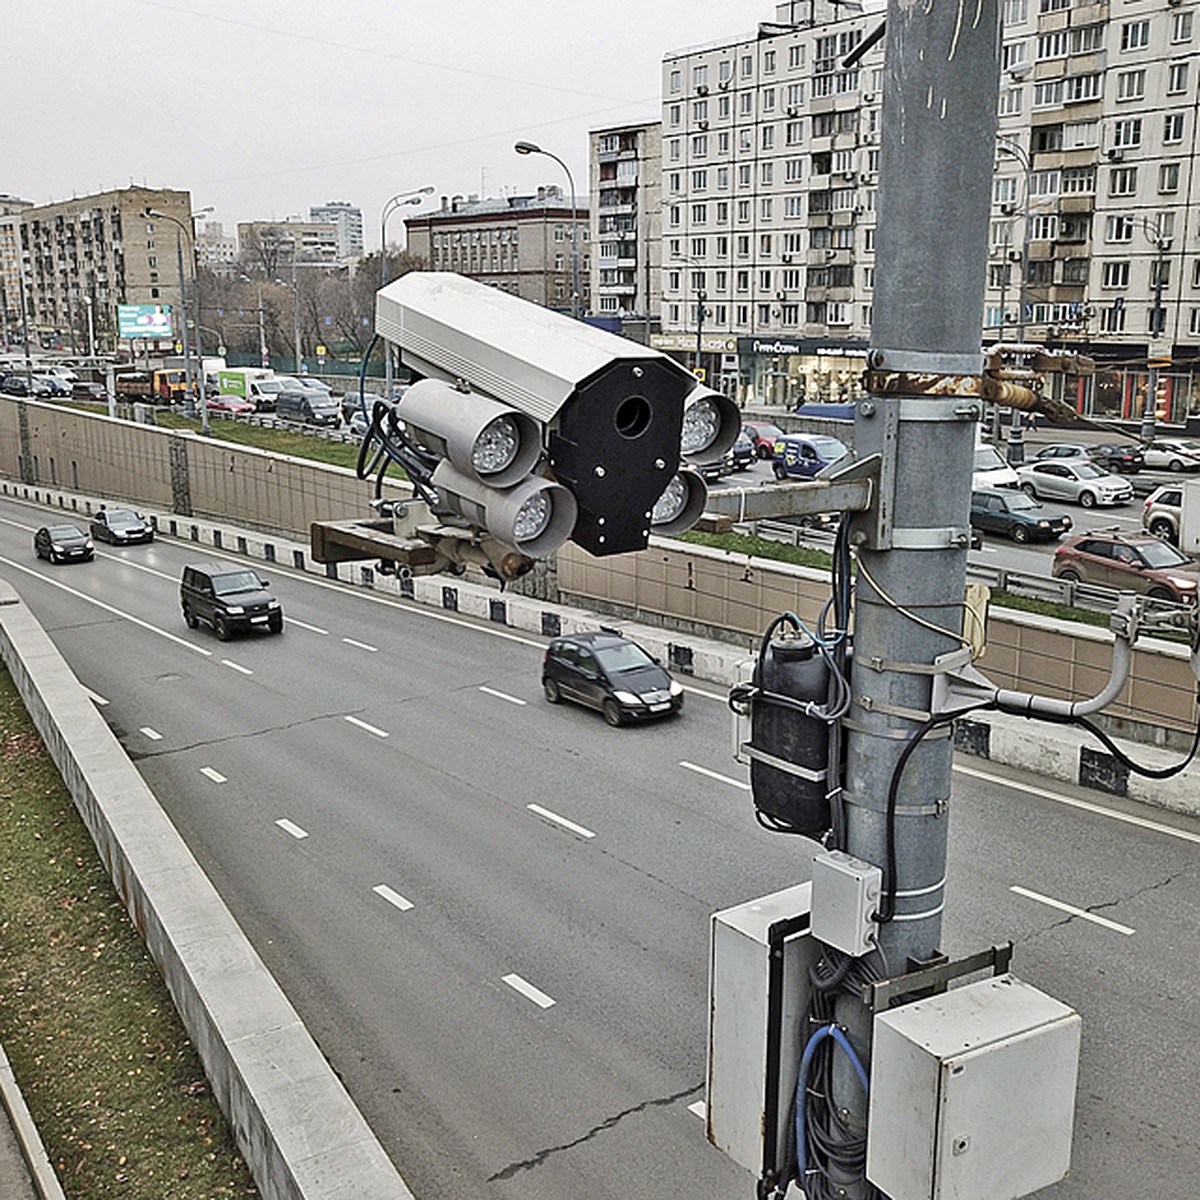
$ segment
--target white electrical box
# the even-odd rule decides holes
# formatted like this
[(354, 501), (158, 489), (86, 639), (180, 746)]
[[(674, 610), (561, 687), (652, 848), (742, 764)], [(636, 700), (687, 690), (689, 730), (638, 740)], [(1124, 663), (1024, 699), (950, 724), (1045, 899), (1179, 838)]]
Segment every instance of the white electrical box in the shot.
[(870, 1084), (866, 1174), (892, 1200), (1014, 1200), (1062, 1179), (1069, 1165), (1082, 1020), (1074, 1010), (1010, 975), (1000, 975), (875, 1015)]
[(804, 883), (713, 914), (711, 922), (706, 1128), (708, 1140), (758, 1177), (782, 1168), (787, 1140), (787, 1126), (806, 1034), (805, 1022), (810, 989), (808, 971), (822, 950), (808, 933), (811, 885)]
[(1191, 556), (1200, 555), (1200, 481), (1185, 481), (1181, 483), (1182, 501), (1179, 519), (1179, 534), (1178, 547), (1182, 552)]
[(877, 929), (873, 916), (878, 910), (882, 887), (882, 870), (839, 850), (827, 851), (815, 855), (812, 879), (812, 937), (853, 957), (865, 956), (875, 948)]

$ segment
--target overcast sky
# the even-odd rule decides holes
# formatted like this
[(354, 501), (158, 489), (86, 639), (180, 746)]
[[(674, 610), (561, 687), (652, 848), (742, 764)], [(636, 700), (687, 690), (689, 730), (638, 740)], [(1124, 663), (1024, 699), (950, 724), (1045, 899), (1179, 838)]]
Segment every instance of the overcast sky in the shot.
[[(581, 197), (587, 193), (587, 131), (607, 125), (660, 117), (661, 61), (664, 53), (748, 33), (775, 14), (774, 0), (742, 3), (719, 0), (424, 0), (7, 0), (0, 154), (0, 191), (41, 204), (136, 183), (190, 190), (196, 208), (209, 205), (229, 230), (241, 220), (285, 218), (330, 200), (345, 200), (363, 209), (366, 247), (378, 246), (381, 206), (395, 193), (429, 184), (440, 195), (529, 193), (541, 184), (567, 184), (563, 168), (545, 156), (518, 157), (511, 148), (518, 138), (537, 142), (567, 162)], [(402, 236), (402, 219), (421, 210), (404, 207), (388, 223), (389, 240)]]

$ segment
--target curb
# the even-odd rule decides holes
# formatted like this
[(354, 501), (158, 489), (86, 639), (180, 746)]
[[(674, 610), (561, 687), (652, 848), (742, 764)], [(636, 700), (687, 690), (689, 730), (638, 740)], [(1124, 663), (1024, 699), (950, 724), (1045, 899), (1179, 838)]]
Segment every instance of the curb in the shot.
[(4, 1049), (0, 1045), (0, 1102), (9, 1119), (38, 1200), (67, 1200), (25, 1102)]

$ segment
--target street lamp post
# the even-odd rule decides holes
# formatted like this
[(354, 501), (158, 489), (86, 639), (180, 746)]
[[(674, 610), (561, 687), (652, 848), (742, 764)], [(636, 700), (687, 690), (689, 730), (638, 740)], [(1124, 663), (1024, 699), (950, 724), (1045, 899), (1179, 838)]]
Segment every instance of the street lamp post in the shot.
[[(1018, 343), (1023, 344), (1025, 340), (1025, 326), (1028, 291), (1029, 259), (1029, 249), (1031, 230), (1030, 188), (1032, 169), (1032, 161), (1028, 152), (1017, 142), (1002, 136), (997, 138), (996, 145), (998, 150), (1015, 158), (1022, 168), (1024, 181), (1023, 202), (1024, 206), (1017, 330)], [(1021, 411), (1013, 408), (1007, 450), (1007, 458), (1010, 464), (1019, 465), (1024, 462), (1024, 443)]]
[(1160, 218), (1142, 217), (1141, 222), (1143, 232), (1155, 247), (1156, 251), (1153, 285), (1153, 303), (1149, 325), (1149, 347), (1147, 388), (1141, 416), (1140, 436), (1141, 442), (1148, 443), (1154, 438), (1159, 370), (1164, 363), (1164, 356), (1159, 345), (1165, 330), (1165, 313), (1162, 306), (1162, 293), (1164, 285), (1164, 259), (1173, 239), (1165, 235)]
[[(407, 205), (418, 205), (422, 202), (421, 197), (433, 193), (434, 189), (430, 184), (417, 189), (397, 193), (386, 202), (381, 211), (380, 230), (380, 289), (388, 284), (388, 270), (386, 228), (389, 217), (400, 207)], [(385, 342), (384, 347), (385, 371), (385, 397), (391, 398), (393, 386), (393, 367), (391, 345)]]
[(514, 146), (514, 150), (520, 155), (539, 154), (547, 156), (559, 164), (566, 174), (571, 194), (572, 222), (571, 244), (572, 268), (572, 315), (577, 321), (581, 317), (581, 299), (578, 207), (572, 173), (566, 163), (558, 156), (534, 143), (526, 141), (518, 141)]
[[(693, 372), (698, 378), (702, 367), (702, 333), (706, 310), (707, 293), (702, 285), (697, 289), (696, 314), (696, 339), (693, 366)], [(672, 256), (673, 261), (685, 262), (690, 266), (702, 272), (706, 269), (704, 264), (690, 257), (676, 254)]]
[(86, 308), (88, 335), (89, 358), (94, 359), (96, 354), (93, 312), (93, 301), (91, 296), (85, 294), (82, 298)]

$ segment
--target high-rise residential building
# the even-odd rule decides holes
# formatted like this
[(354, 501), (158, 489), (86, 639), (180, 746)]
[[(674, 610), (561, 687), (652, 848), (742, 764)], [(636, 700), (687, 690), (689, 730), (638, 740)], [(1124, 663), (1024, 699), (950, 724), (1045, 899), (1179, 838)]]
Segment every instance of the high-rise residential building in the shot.
[[(179, 305), (179, 261), (189, 286), (194, 274), (190, 192), (134, 186), (46, 205), (24, 207), (19, 213), (18, 248), (30, 332), (44, 346), (86, 353), (93, 337), (98, 350), (116, 349), (118, 334), (117, 305)], [(172, 221), (145, 215), (150, 209), (166, 214)], [(161, 345), (149, 344), (144, 348), (170, 350), (169, 341)]]
[(313, 262), (334, 263), (339, 260), (337, 227), (332, 222), (318, 222), (291, 219), (280, 222), (268, 221), (241, 222), (237, 227), (237, 239), (240, 257), (245, 267), (273, 279), (290, 269), (293, 263)]
[[(999, 121), (987, 291), (980, 301), (983, 342), (1005, 337), (1079, 348), (1095, 357), (1099, 368), (1074, 397), (1084, 412), (1135, 417), (1145, 389), (1148, 357), (1172, 360), (1164, 372), (1169, 420), (1200, 412), (1200, 384), (1193, 400), (1192, 371), (1200, 352), (1200, 268), (1194, 268), (1200, 230), (1188, 219), (1200, 190), (1196, 96), (1200, 81), (1200, 34), (1193, 0), (1128, 0), (1119, 7), (1068, 0), (1004, 0)], [(749, 403), (784, 406), (856, 395), (871, 328), (884, 43), (846, 63), (883, 17), (816, 0), (811, 4), (783, 3), (757, 33), (664, 56), (662, 86), (662, 334), (656, 341), (674, 352), (695, 335), (700, 312), (706, 337), (733, 338), (737, 355), (703, 355), (710, 377)], [(955, 270), (953, 246), (930, 270)], [(942, 203), (956, 202), (948, 180)]]
[(19, 233), (21, 213), (32, 207), (32, 203), (7, 194), (0, 194), (0, 345), (20, 337), (21, 314), (20, 307), (21, 282), (20, 273)]
[(581, 311), (588, 311), (588, 210), (586, 201), (577, 199), (574, 207), (558, 186), (539, 187), (535, 195), (480, 199), (476, 196), (443, 197), (439, 208), (405, 220), (408, 253), (425, 261), (432, 270), (454, 271), (551, 308), (567, 311), (572, 309), (572, 236), (577, 234), (580, 260)]
[(323, 205), (310, 207), (309, 217), (312, 222), (333, 224), (337, 231), (337, 257), (341, 260), (352, 260), (362, 257), (364, 252), (363, 222), (361, 209), (343, 201), (330, 201)]
[(661, 294), (661, 122), (655, 121), (604, 128), (590, 132), (590, 194), (589, 207), (590, 243), (596, 250), (591, 257), (590, 308), (595, 315), (619, 321), (622, 331), (645, 342), (650, 331), (659, 328)]

